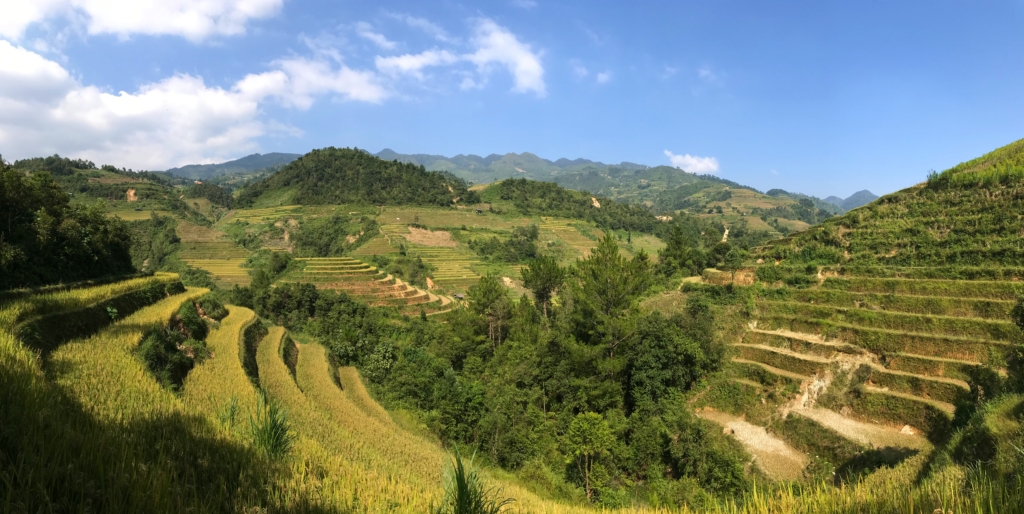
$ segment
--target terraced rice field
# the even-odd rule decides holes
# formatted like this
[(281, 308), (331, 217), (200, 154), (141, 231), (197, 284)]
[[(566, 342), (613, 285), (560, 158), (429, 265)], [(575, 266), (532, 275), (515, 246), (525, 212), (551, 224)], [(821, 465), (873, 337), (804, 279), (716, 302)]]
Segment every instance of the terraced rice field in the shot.
[(525, 226), (535, 221), (528, 218), (508, 218), (488, 212), (477, 214), (473, 208), (460, 209), (399, 207), (385, 207), (377, 218), (378, 223), (382, 225), (406, 225), (416, 223), (433, 227), (458, 227), (465, 225), (470, 228), (485, 228), (499, 230), (510, 230), (517, 226)]
[(222, 221), (230, 223), (237, 222), (245, 222), (253, 224), (258, 223), (265, 223), (269, 221), (273, 221), (281, 217), (296, 214), (303, 208), (299, 205), (294, 205), (290, 206), (286, 206), (258, 209), (243, 209), (230, 212)]
[(420, 308), (436, 313), (449, 303), (450, 299), (413, 287), (390, 275), (381, 273), (374, 267), (353, 258), (340, 257), (338, 258), (297, 258), (303, 267), (289, 274), (280, 281), (291, 283), (313, 283), (317, 288), (340, 290), (344, 291), (354, 299), (375, 306), (392, 306), (404, 311), (418, 313)]
[[(1007, 318), (1014, 298), (1024, 291), (1024, 283), (1006, 281), (884, 278), (851, 275), (828, 278), (810, 289), (794, 290), (788, 300), (758, 301), (756, 317), (732, 346), (731, 376), (736, 387), (756, 396), (788, 388), (800, 390), (783, 408), (804, 418), (823, 434), (839, 435), (863, 448), (882, 447), (925, 448), (949, 435), (956, 403), (971, 400), (970, 383), (986, 388), (986, 377), (992, 370), (1003, 374), (1011, 344), (1024, 336)], [(891, 272), (875, 270), (884, 277)]]
[(386, 237), (382, 235), (379, 235), (355, 250), (352, 255), (364, 256), (385, 255), (396, 251), (391, 245)]
[(245, 249), (227, 241), (218, 241), (214, 242), (183, 242), (180, 259), (192, 267), (210, 272), (218, 284), (229, 287), (235, 284), (248, 285), (251, 281), (248, 270), (242, 266), (249, 254)]
[(604, 233), (596, 228), (590, 230), (590, 233), (598, 239), (592, 239), (582, 233), (575, 227), (571, 225), (578, 222), (567, 219), (560, 219), (549, 217), (542, 217), (543, 222), (539, 224), (541, 241), (547, 241), (556, 239), (560, 239), (573, 248), (582, 256), (589, 255), (589, 252), (598, 245), (600, 238), (604, 237)]

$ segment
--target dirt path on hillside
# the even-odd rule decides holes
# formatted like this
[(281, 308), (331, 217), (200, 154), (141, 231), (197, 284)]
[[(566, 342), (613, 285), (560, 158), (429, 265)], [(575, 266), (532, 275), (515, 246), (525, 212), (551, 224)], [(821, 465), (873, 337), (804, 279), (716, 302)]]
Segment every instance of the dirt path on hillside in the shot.
[(700, 417), (710, 420), (724, 427), (732, 437), (736, 438), (753, 457), (757, 466), (772, 478), (782, 480), (799, 478), (808, 461), (807, 456), (791, 447), (784, 441), (768, 433), (765, 428), (754, 425), (739, 418), (720, 411), (706, 410), (698, 413)]
[(727, 238), (729, 233), (729, 228), (726, 228), (723, 235), (722, 242), (727, 242)]

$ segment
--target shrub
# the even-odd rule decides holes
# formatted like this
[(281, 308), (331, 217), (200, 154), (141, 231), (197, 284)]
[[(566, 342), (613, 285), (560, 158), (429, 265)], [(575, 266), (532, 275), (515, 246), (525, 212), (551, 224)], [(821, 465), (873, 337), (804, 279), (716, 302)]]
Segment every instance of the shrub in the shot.
[(784, 275), (781, 269), (777, 266), (770, 264), (765, 264), (756, 268), (756, 274), (758, 279), (763, 282), (768, 284), (772, 284), (783, 279)]
[(137, 348), (136, 355), (146, 366), (160, 384), (173, 390), (178, 389), (183, 383), (186, 376), (193, 368), (197, 361), (200, 362), (207, 357), (209, 353), (204, 342), (186, 338), (181, 332), (160, 329), (150, 333)]
[(180, 308), (175, 319), (171, 322), (174, 328), (182, 332), (186, 337), (197, 340), (204, 340), (208, 332), (208, 328), (206, 322), (202, 319), (194, 302), (185, 302)]
[(207, 294), (200, 298), (197, 303), (199, 309), (201, 309), (206, 316), (219, 321), (228, 315), (228, 312), (219, 298), (212, 294)]

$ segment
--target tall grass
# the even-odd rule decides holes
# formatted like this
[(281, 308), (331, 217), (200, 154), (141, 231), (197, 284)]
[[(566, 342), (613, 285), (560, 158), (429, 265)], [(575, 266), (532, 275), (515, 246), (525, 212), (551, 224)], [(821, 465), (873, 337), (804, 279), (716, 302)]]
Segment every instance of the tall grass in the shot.
[(444, 487), (445, 493), (439, 505), (431, 510), (433, 514), (499, 514), (505, 511), (507, 506), (515, 502), (514, 498), (500, 498), (502, 489), (497, 487), (488, 488), (475, 469), (472, 469), (472, 460), (468, 468), (464, 463), (457, 448), (450, 462), (446, 463)]
[(292, 451), (296, 439), (287, 416), (287, 410), (282, 407), (280, 403), (261, 391), (257, 398), (257, 404), (255, 412), (250, 418), (249, 425), (249, 433), (255, 448), (272, 460), (279, 459), (287, 455)]

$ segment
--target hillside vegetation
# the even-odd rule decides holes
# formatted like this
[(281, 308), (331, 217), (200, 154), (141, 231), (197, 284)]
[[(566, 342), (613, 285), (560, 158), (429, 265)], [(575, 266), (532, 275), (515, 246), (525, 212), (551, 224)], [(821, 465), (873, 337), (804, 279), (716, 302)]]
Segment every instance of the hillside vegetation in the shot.
[(316, 205), (350, 203), (377, 205), (449, 205), (459, 199), (466, 203), (476, 203), (473, 193), (468, 191), (464, 183), (452, 175), (427, 171), (421, 166), (386, 161), (355, 149), (337, 149), (332, 147), (313, 151), (292, 162), (275, 174), (245, 189), (237, 198), (240, 207), (300, 204)]
[[(885, 196), (870, 204), (751, 252), (761, 265), (749, 270), (752, 287), (685, 284), (683, 290), (716, 297), (721, 304), (738, 305), (743, 313), (733, 327), (724, 374), (711, 380), (707, 397), (701, 400), (707, 418), (724, 425), (749, 451), (774, 464), (779, 477), (795, 472), (840, 484), (855, 481), (884, 485), (907, 480), (933, 479), (969, 483), (984, 478), (1020, 487), (1024, 422), (1024, 307), (1020, 245), (1021, 224), (1019, 200), (1024, 189), (1024, 141), (1017, 142), (928, 178), (925, 183)], [(727, 274), (707, 273), (707, 282), (732, 283)], [(747, 435), (763, 429), (768, 442)], [(765, 450), (789, 447), (795, 454)]]

